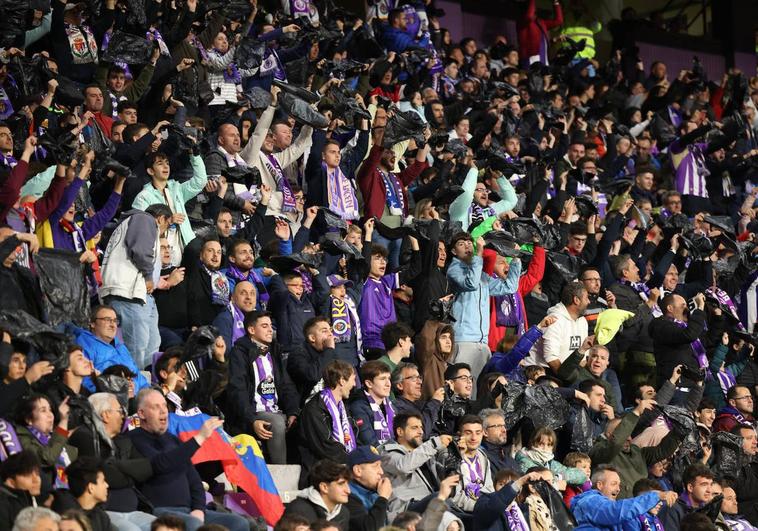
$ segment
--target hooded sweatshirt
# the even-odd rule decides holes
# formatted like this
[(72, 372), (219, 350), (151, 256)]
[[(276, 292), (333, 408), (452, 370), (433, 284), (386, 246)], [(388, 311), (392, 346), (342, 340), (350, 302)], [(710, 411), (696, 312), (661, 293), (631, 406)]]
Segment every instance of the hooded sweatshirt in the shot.
[(541, 339), (535, 344), (526, 360), (526, 365), (539, 365), (547, 368), (549, 361), (557, 360), (563, 363), (572, 353), (580, 347), (588, 335), (588, 324), (584, 316), (574, 320), (563, 303), (559, 303), (548, 310), (548, 315), (555, 315), (559, 319), (547, 328)]
[(349, 513), (348, 509), (341, 504), (337, 504), (330, 512), (327, 508), (320, 493), (313, 487), (308, 487), (300, 492), (297, 498), (286, 507), (285, 516), (290, 515), (299, 515), (305, 518), (312, 523), (320, 519), (324, 519), (334, 524), (343, 531), (348, 531)]

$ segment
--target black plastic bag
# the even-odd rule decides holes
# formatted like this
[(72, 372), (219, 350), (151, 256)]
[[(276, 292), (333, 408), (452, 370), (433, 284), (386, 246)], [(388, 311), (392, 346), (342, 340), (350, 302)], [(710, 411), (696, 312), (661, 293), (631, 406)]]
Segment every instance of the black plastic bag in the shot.
[(226, 179), (228, 183), (235, 183), (244, 184), (248, 189), (252, 186), (261, 186), (262, 180), (259, 169), (255, 167), (242, 166), (240, 165), (226, 168), (222, 170), (222, 174)]
[(335, 232), (328, 232), (319, 240), (320, 249), (326, 253), (332, 255), (345, 255), (357, 259), (362, 259), (362, 253), (358, 248), (342, 239), (339, 233)]
[(573, 282), (577, 277), (581, 264), (578, 258), (562, 252), (548, 251), (547, 253), (547, 261), (561, 276), (565, 282)]
[(485, 243), (485, 247), (496, 251), (498, 255), (505, 257), (518, 257), (523, 253), (514, 247), (515, 241), (512, 235), (502, 231), (491, 231), (483, 235)]
[(446, 246), (451, 244), (453, 236), (459, 232), (463, 231), (462, 224), (460, 221), (446, 221), (443, 226), (440, 236), (440, 239), (445, 242)]
[(742, 448), (742, 436), (723, 431), (719, 431), (711, 435), (711, 443), (715, 457), (712, 468), (714, 473), (723, 477), (736, 478), (741, 470), (749, 461)]
[(115, 31), (112, 36), (107, 49), (103, 54), (101, 60), (112, 63), (121, 62), (131, 65), (142, 65), (147, 64), (150, 60), (154, 44), (143, 37), (120, 31)]
[(19, 44), (15, 41), (26, 31), (26, 23), (29, 6), (28, 0), (4, 0), (0, 2), (0, 13), (2, 13), (2, 17), (0, 17), (0, 47), (5, 48), (9, 48)]
[(263, 110), (272, 104), (272, 98), (271, 93), (259, 87), (253, 87), (251, 90), (244, 93), (247, 102), (252, 109), (259, 110)]
[(711, 522), (715, 523), (720, 515), (721, 513), (721, 505), (724, 497), (723, 494), (719, 494), (714, 496), (710, 501), (701, 507), (695, 509), (695, 512), (702, 513), (708, 517)]
[(90, 322), (90, 301), (88, 287), (85, 278), (85, 265), (79, 262), (80, 253), (61, 249), (45, 248), (40, 250), (35, 259), (35, 263), (43, 296), (43, 306), (49, 322), (53, 327), (65, 322), (73, 322), (81, 327), (87, 327)]
[(527, 386), (524, 392), (525, 406), (526, 407), (525, 416), (531, 420), (535, 426), (547, 426), (555, 430), (561, 427), (566, 423), (569, 413), (569, 405), (560, 395), (556, 389), (548, 385), (537, 385), (535, 386)]
[(424, 132), (427, 126), (419, 114), (414, 111), (397, 111), (387, 122), (383, 139), (383, 146), (388, 149), (400, 142), (413, 138), (417, 145), (423, 145), (425, 142)]
[(45, 149), (49, 156), (52, 162), (65, 165), (69, 165), (74, 157), (77, 139), (68, 131), (59, 131), (57, 135), (50, 130), (46, 130), (44, 134), (38, 138), (37, 145)]
[(685, 452), (695, 453), (700, 449), (699, 434), (696, 422), (689, 411), (682, 407), (668, 405), (657, 409), (661, 410), (665, 418), (669, 420), (672, 429), (682, 440), (680, 447), (680, 451)]
[(274, 256), (269, 259), (269, 264), (271, 268), (280, 273), (294, 270), (301, 266), (305, 266), (317, 269), (321, 264), (323, 255), (320, 253), (305, 253), (301, 252), (283, 256)]
[(125, 0), (128, 7), (126, 14), (127, 24), (143, 31), (147, 29), (147, 20), (145, 0)]
[(325, 116), (314, 109), (305, 101), (294, 96), (288, 93), (282, 93), (279, 97), (279, 103), (280, 107), (297, 121), (303, 124), (308, 125), (316, 129), (323, 129), (329, 126), (329, 121)]
[(251, 4), (246, 0), (211, 0), (205, 4), (206, 12), (212, 11), (222, 13), (227, 18), (231, 20), (242, 20), (248, 17), (251, 12)]
[(558, 529), (564, 531), (573, 529), (578, 525), (573, 515), (566, 506), (560, 493), (544, 480), (539, 480), (531, 484), (533, 487), (548, 508), (550, 512), (552, 519)]
[(348, 226), (346, 220), (328, 208), (326, 207), (318, 207), (319, 212), (323, 217), (324, 221), (327, 226), (340, 229), (341, 230), (347, 230)]
[(39, 321), (24, 311), (19, 310), (9, 311), (0, 309), (0, 325), (10, 333), (13, 338), (24, 341), (33, 347), (42, 360), (51, 362), (57, 369), (68, 367), (68, 358), (67, 354), (68, 348), (71, 343), (69, 337), (65, 334), (58, 332), (52, 327)]
[(27, 101), (36, 99), (40, 95), (46, 91), (48, 82), (55, 76), (47, 67), (47, 60), (44, 56), (28, 57), (30, 58), (18, 56), (11, 59), (8, 66), (9, 72), (12, 75), (20, 93), (24, 96)]
[(505, 417), (504, 421), (507, 429), (511, 429), (524, 417), (525, 407), (525, 399), (524, 392), (526, 386), (519, 382), (509, 380), (505, 387), (501, 404), (501, 409), (503, 410)]
[(186, 341), (183, 354), (181, 358), (181, 363), (188, 363), (195, 360), (208, 359), (212, 359), (216, 339), (219, 335), (218, 331), (215, 327), (208, 325), (204, 325), (197, 328)]
[(279, 87), (281, 90), (309, 103), (318, 103), (320, 99), (319, 95), (307, 89), (284, 82), (277, 79), (272, 80), (273, 85)]
[(113, 374), (108, 375), (99, 375), (94, 378), (94, 383), (98, 392), (106, 392), (115, 395), (120, 405), (126, 409), (128, 408), (128, 403), (129, 399), (128, 395), (129, 389), (129, 382), (126, 378)]
[(81, 85), (65, 76), (58, 74), (56, 78), (58, 82), (58, 87), (56, 88), (54, 100), (62, 106), (74, 107), (83, 104), (84, 98)]
[(239, 69), (249, 70), (259, 68), (263, 62), (266, 47), (265, 43), (251, 37), (245, 37), (236, 48), (234, 61)]
[(510, 232), (514, 237), (516, 241), (523, 243), (532, 242), (535, 237), (541, 237), (541, 230), (539, 222), (532, 218), (515, 218), (504, 223), (504, 228)]
[(439, 207), (451, 204), (463, 191), (463, 187), (456, 185), (444, 186), (443, 184), (435, 193), (432, 199), (432, 204), (437, 207)]
[(450, 324), (456, 322), (456, 319), (453, 317), (452, 310), (454, 300), (452, 297), (447, 299), (440, 299), (432, 300), (429, 305), (429, 315), (430, 319), (444, 323)]
[(571, 446), (572, 450), (588, 453), (594, 442), (592, 422), (587, 407), (583, 405), (577, 410), (572, 427), (572, 442)]

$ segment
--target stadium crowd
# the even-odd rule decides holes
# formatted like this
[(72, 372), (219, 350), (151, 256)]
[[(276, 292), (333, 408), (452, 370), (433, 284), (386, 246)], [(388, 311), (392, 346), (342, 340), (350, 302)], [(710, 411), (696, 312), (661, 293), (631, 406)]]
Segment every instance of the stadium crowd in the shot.
[[(637, 14), (629, 8), (608, 27), (614, 40), (609, 58), (596, 56), (594, 35), (601, 29), (580, 0), (557, 1), (543, 14), (532, 0), (512, 3), (519, 41), (454, 42), (434, 1), (371, 0), (365, 13), (355, 14), (328, 0), (85, 0), (2, 0), (0, 70), (0, 529), (24, 531), (168, 531), (197, 530), (358, 531), (749, 530), (758, 528), (758, 437), (756, 433), (758, 276), (758, 75), (733, 69), (709, 80), (697, 58), (689, 71), (669, 72), (665, 63), (643, 64), (633, 43)], [(240, 492), (216, 450), (245, 434), (266, 463), (301, 477), (291, 500), (277, 511), (256, 492)], [(204, 419), (189, 432), (175, 427), (189, 417)]]

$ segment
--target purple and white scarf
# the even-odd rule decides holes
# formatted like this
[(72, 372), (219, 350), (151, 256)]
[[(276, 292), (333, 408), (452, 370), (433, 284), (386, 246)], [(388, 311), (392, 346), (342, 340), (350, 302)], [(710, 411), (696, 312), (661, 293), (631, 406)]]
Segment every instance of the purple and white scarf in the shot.
[[(14, 114), (14, 109), (12, 104), (10, 98), (4, 89), (0, 86), (0, 120), (4, 120), (8, 118)], [(12, 77), (8, 74), (8, 79), (12, 81)]]
[(336, 402), (331, 389), (325, 388), (320, 393), (320, 397), (330, 414), (332, 422), (332, 435), (335, 440), (344, 446), (345, 450), (349, 453), (356, 448), (356, 442), (350, 421), (343, 401)]
[(193, 35), (190, 42), (197, 50), (200, 56), (202, 61), (208, 61), (209, 57), (208, 51), (205, 48), (200, 40), (197, 35)]
[(245, 335), (245, 331), (244, 322), (245, 316), (244, 312), (237, 307), (234, 303), (230, 301), (229, 310), (233, 318), (232, 335), (232, 345), (241, 337)]
[[(624, 279), (620, 279), (618, 283), (624, 284), (631, 287), (640, 297), (643, 301), (648, 302), (650, 295), (650, 289), (648, 285), (643, 282), (632, 282), (628, 280)], [(651, 308), (651, 312), (654, 317), (659, 317), (663, 315), (662, 311), (657, 303)]]
[(276, 182), (277, 190), (283, 194), (282, 212), (296, 212), (296, 202), (294, 194), (286, 177), (279, 163), (274, 154), (265, 154), (261, 151), (261, 156), (264, 164)]
[(392, 440), (393, 426), (395, 412), (390, 400), (386, 398), (383, 403), (385, 407), (386, 416), (381, 407), (367, 391), (365, 393), (373, 414), (373, 428), (379, 443), (382, 444)]
[(466, 494), (471, 498), (475, 500), (479, 498), (481, 489), (484, 484), (484, 474), (482, 466), (480, 462), (478, 450), (477, 453), (473, 460), (469, 460), (465, 457), (462, 458), (464, 465), (468, 471), (469, 481), (466, 482), (465, 489)]
[[(57, 457), (55, 466), (56, 472), (56, 476), (54, 486), (57, 489), (68, 489), (68, 483), (65, 472), (66, 468), (71, 464), (71, 460), (64, 445), (58, 457)], [(43, 433), (39, 430), (31, 425), (26, 426), (29, 431), (41, 445), (47, 447), (49, 444), (51, 436)]]
[(515, 503), (511, 503), (505, 510), (505, 516), (508, 523), (508, 528), (512, 531), (529, 531), (529, 526), (519, 506)]
[(495, 209), (489, 206), (483, 207), (475, 202), (472, 202), (468, 210), (468, 215), (469, 225), (479, 221), (483, 221), (483, 220), (496, 215)]
[(730, 388), (736, 385), (736, 379), (730, 369), (724, 368), (723, 370), (719, 370), (716, 374), (720, 387), (723, 393), (726, 399), (727, 392)]
[(23, 449), (12, 424), (4, 419), (0, 419), (0, 462), (4, 461), (11, 455), (21, 452)]
[[(691, 342), (691, 346), (695, 359), (696, 359), (701, 370), (706, 369), (706, 378), (708, 379), (710, 375), (710, 371), (707, 371), (708, 365), (708, 360), (705, 348), (699, 338), (697, 338)], [(686, 328), (688, 324), (683, 321), (677, 319), (673, 319), (673, 322), (681, 328)]]
[(660, 520), (657, 516), (653, 515), (644, 514), (639, 516), (638, 519), (640, 523), (640, 527), (641, 531), (665, 531)]
[(267, 354), (258, 356), (255, 360), (254, 365), (255, 380), (257, 384), (254, 392), (253, 401), (257, 412), (263, 411), (268, 412), (278, 412), (279, 410), (277, 403), (278, 399), (273, 370), (273, 362), (270, 351), (265, 353)]
[(206, 265), (201, 262), (203, 268), (210, 278), (211, 298), (213, 304), (219, 304), (225, 306), (229, 304), (231, 291), (229, 281), (225, 274), (218, 270), (212, 271)]
[(715, 288), (708, 288), (705, 290), (705, 294), (717, 299), (720, 304), (721, 305), (727, 308), (730, 314), (737, 322), (737, 326), (738, 330), (745, 332), (746, 330), (740, 319), (735, 305), (730, 296), (723, 290), (717, 287)]
[(290, 0), (289, 3), (290, 10), (290, 14), (293, 18), (304, 17), (310, 18), (310, 0)]
[(157, 42), (161, 55), (171, 57), (170, 51), (161, 34), (158, 29), (152, 28), (146, 32), (146, 39)]
[(378, 170), (384, 182), (386, 197), (386, 204), (391, 215), (404, 216), (406, 209), (401, 185), (396, 175), (391, 172), (385, 172), (382, 170)]
[(12, 170), (18, 163), (17, 159), (11, 154), (7, 155), (0, 154), (0, 165), (6, 166)]
[(495, 297), (495, 304), (496, 322), (497, 326), (516, 327), (518, 335), (522, 335), (525, 331), (524, 321), (523, 317), (524, 313), (523, 306), (519, 293), (513, 293), (502, 296)]
[(344, 219), (351, 220), (357, 220), (360, 216), (358, 208), (358, 201), (352, 185), (350, 181), (343, 173), (339, 165), (331, 172), (324, 161), (321, 165), (327, 176), (327, 185), (329, 208), (336, 213), (341, 215)]
[(264, 309), (266, 308), (269, 297), (261, 276), (253, 269), (249, 270), (246, 274), (238, 269), (235, 265), (230, 264), (226, 272), (227, 276), (235, 280), (235, 282), (246, 281), (253, 283), (256, 286), (258, 299), (260, 306)]
[(258, 73), (259, 77), (264, 77), (271, 75), (276, 79), (282, 81), (287, 81), (286, 73), (281, 63), (275, 50), (269, 47), (268, 47), (264, 53), (264, 59), (259, 69)]

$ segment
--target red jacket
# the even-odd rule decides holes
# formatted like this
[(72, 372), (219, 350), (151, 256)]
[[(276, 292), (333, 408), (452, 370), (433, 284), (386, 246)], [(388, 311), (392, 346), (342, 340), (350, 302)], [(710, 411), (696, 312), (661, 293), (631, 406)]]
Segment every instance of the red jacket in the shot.
[[(358, 184), (362, 194), (365, 205), (364, 212), (365, 218), (376, 217), (381, 219), (386, 203), (386, 190), (383, 179), (379, 172), (378, 167), (384, 148), (374, 144), (357, 174)], [(407, 216), (408, 200), (406, 187), (415, 180), (428, 165), (426, 162), (414, 161), (411, 165), (396, 175), (403, 187), (402, 193)]]
[(19, 198), (20, 190), (25, 181), (28, 170), (28, 162), (21, 160), (20, 159), (7, 178), (0, 188), (0, 223), (6, 223), (7, 214)]
[[(524, 308), (523, 296), (531, 292), (535, 285), (543, 279), (546, 258), (545, 249), (535, 245), (533, 256), (525, 274), (521, 276), (519, 282), (518, 295)], [(490, 324), (488, 340), (488, 345), (492, 352), (496, 352), (499, 344), (505, 336), (506, 332), (506, 327), (496, 325), (495, 297), (490, 297)], [(495, 259), (497, 255), (495, 251), (485, 248), (484, 255), (483, 271), (490, 275), (494, 272)], [(524, 322), (524, 328), (528, 329), (527, 317), (524, 310), (521, 317)]]
[(549, 37), (548, 33), (550, 29), (563, 25), (563, 17), (561, 5), (554, 2), (554, 18), (550, 20), (537, 19), (536, 11), (535, 0), (529, 0), (528, 5), (522, 17), (517, 20), (517, 32), (519, 47), (519, 57), (521, 61), (527, 61), (529, 57), (539, 54), (541, 40), (544, 35), (549, 41)]

